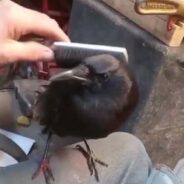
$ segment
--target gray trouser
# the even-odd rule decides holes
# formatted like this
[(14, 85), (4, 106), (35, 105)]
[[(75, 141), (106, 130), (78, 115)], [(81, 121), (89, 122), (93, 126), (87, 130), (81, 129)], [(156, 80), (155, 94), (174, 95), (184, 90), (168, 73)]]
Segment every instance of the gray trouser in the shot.
[[(129, 134), (125, 133), (114, 133), (103, 139), (93, 140), (89, 140), (88, 142), (91, 148), (94, 152), (97, 157), (105, 162), (109, 165), (108, 168), (98, 165), (97, 167), (99, 174), (100, 180), (100, 184), (145, 184), (150, 172), (151, 168), (151, 163), (149, 158), (142, 143), (135, 137)], [(57, 156), (51, 158), (50, 163), (55, 179), (55, 184), (92, 184), (97, 183), (94, 177), (89, 175), (90, 173), (85, 158), (79, 151), (75, 149), (75, 143), (73, 145), (63, 148)], [(0, 172), (0, 184), (45, 184), (43, 174), (40, 174), (35, 180), (31, 180), (32, 175), (35, 171), (38, 165), (36, 161), (31, 160), (16, 165), (1, 169)], [(84, 144), (80, 142), (79, 144), (83, 146)]]

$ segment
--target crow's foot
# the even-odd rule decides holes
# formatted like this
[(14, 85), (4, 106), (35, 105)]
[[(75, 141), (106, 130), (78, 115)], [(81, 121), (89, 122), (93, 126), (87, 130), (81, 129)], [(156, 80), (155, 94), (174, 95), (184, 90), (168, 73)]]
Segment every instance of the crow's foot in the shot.
[(97, 163), (105, 167), (108, 167), (108, 165), (104, 162), (97, 158), (89, 146), (86, 140), (84, 138), (84, 142), (87, 150), (84, 149), (81, 145), (77, 145), (76, 147), (84, 156), (87, 160), (87, 164), (89, 168), (91, 176), (92, 175), (94, 174), (96, 181), (99, 182), (99, 176), (98, 171), (96, 167), (96, 163)]
[(53, 175), (52, 172), (52, 171), (49, 165), (49, 162), (45, 159), (46, 160), (42, 160), (41, 163), (40, 163), (38, 168), (34, 174), (33, 173), (32, 179), (34, 179), (42, 172), (43, 172), (46, 184), (51, 184), (53, 180), (54, 181), (55, 180)]
[(47, 138), (46, 146), (44, 152), (43, 157), (38, 167), (38, 168), (34, 174), (33, 173), (32, 179), (35, 179), (41, 172), (41, 171), (43, 172), (46, 184), (51, 184), (53, 180), (54, 181), (55, 180), (53, 175), (52, 172), (52, 171), (49, 165), (49, 161), (48, 161), (47, 157), (49, 146), (49, 144), (52, 134), (50, 131)]

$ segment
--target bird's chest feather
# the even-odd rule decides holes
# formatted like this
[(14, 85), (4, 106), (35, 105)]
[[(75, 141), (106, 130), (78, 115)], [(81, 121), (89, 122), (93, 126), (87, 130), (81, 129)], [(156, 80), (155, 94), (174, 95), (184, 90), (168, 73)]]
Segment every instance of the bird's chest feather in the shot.
[(49, 127), (60, 136), (71, 135), (77, 136), (100, 137), (107, 134), (109, 129), (117, 126), (118, 113), (122, 110), (122, 90), (119, 84), (115, 82), (107, 83), (104, 85), (96, 85), (96, 84), (88, 86), (82, 85), (77, 84), (76, 81), (68, 81), (67, 83), (63, 82), (57, 83), (50, 86), (45, 95), (44, 101), (45, 99), (44, 111), (45, 115), (44, 120), (44, 124)]

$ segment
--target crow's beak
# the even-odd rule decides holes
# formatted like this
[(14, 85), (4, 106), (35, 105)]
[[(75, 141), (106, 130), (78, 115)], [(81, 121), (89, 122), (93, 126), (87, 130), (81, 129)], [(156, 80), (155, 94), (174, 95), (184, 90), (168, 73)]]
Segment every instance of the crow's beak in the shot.
[(52, 76), (49, 80), (52, 82), (53, 81), (59, 81), (63, 80), (76, 79), (82, 81), (87, 82), (91, 81), (87, 78), (88, 73), (89, 75), (89, 70), (86, 66), (82, 65), (80, 65), (76, 67), (71, 70), (68, 70), (57, 74)]

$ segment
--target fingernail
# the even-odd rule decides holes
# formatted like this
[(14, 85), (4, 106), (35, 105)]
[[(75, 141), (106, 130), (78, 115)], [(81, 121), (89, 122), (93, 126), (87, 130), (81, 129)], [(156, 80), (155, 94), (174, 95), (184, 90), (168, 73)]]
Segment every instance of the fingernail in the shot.
[(53, 59), (54, 58), (54, 54), (52, 50), (48, 48), (46, 49), (44, 49), (43, 52), (43, 56), (42, 60), (48, 61)]
[(70, 38), (68, 37), (66, 37), (65, 41), (67, 42), (71, 42)]

